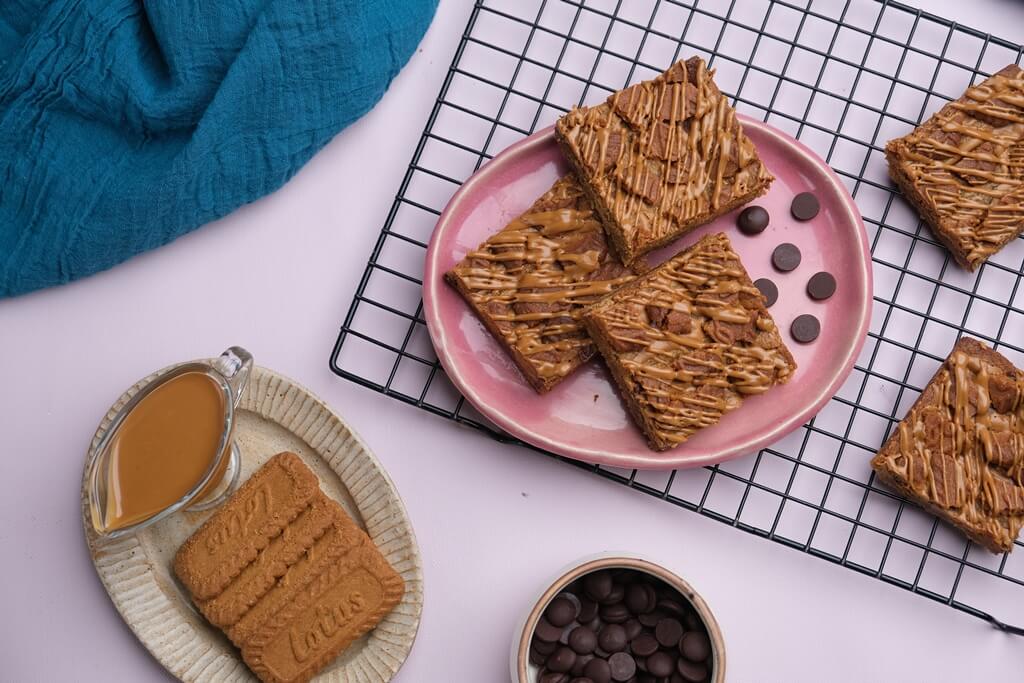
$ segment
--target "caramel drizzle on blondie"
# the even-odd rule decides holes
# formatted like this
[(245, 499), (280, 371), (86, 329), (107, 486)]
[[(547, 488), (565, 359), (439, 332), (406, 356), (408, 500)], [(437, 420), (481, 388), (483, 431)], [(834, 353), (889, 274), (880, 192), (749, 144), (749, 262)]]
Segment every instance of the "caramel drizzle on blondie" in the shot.
[[(687, 222), (724, 205), (732, 196), (744, 194), (768, 174), (736, 119), (735, 112), (713, 83), (713, 71), (708, 71), (703, 60), (695, 59), (692, 65), (680, 61), (658, 78), (640, 83), (611, 95), (603, 105), (571, 111), (565, 118), (565, 128), (582, 161), (593, 174), (591, 183), (621, 224), (631, 226), (630, 244), (635, 250), (674, 231), (674, 224)], [(651, 217), (647, 215), (649, 205), (656, 208)]]
[(1004, 546), (1011, 546), (1016, 534), (1011, 534), (1008, 523), (1016, 530), (1024, 519), (1024, 382), (979, 358), (957, 350), (950, 356), (929, 387), (932, 400), (922, 407), (916, 407), (899, 426), (899, 453), (889, 458), (888, 467), (918, 496), (945, 510), (949, 515), (1002, 540)]
[(761, 293), (753, 286), (724, 235), (718, 234), (704, 240), (660, 267), (643, 281), (643, 286), (618, 294), (616, 304), (603, 310), (600, 315), (619, 360), (637, 386), (640, 402), (661, 441), (680, 444), (700, 429), (717, 423), (723, 414), (739, 405), (743, 397), (766, 392), (773, 384), (787, 382), (795, 368), (783, 346), (774, 322), (764, 308)]
[(633, 273), (616, 261), (607, 248), (603, 230), (573, 175), (560, 180), (534, 205), (534, 209), (563, 204), (561, 208), (528, 211), (469, 254), (455, 269), (473, 301), (497, 323), (506, 342), (528, 359), (540, 377), (544, 379), (566, 375), (579, 364), (580, 352), (593, 346), (578, 318), (579, 309), (635, 278)]
[(912, 181), (933, 204), (940, 218), (946, 217), (952, 224), (951, 229), (971, 265), (976, 266), (1018, 234), (1024, 226), (1024, 77), (1024, 72), (1013, 65), (968, 90), (961, 100), (950, 103), (937, 114), (932, 127), (916, 131), (906, 138), (905, 170)]

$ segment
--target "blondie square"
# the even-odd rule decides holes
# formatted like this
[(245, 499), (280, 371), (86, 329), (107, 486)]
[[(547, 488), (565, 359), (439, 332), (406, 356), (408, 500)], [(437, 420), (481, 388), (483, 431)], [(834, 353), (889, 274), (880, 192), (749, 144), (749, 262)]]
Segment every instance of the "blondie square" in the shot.
[(701, 429), (715, 425), (725, 413), (738, 408), (746, 397), (759, 394), (789, 380), (797, 367), (766, 308), (764, 297), (754, 286), (725, 234), (710, 234), (660, 266), (593, 305), (584, 314), (583, 321), (609, 367), (629, 411), (653, 449), (663, 451), (683, 443)]
[(773, 180), (737, 119), (735, 111), (713, 82), (713, 73), (698, 56), (675, 64), (653, 80), (642, 82), (615, 93), (600, 105), (572, 110), (557, 122), (555, 135), (602, 219), (613, 246), (625, 263), (632, 263), (642, 255), (671, 242), (690, 231), (765, 193)]
[(1022, 399), (1024, 392), (1024, 375), (1003, 356), (976, 339), (962, 338), (871, 463), (880, 480), (927, 510), (954, 525), (974, 541), (994, 552), (1010, 552), (1024, 522), (1024, 427)]

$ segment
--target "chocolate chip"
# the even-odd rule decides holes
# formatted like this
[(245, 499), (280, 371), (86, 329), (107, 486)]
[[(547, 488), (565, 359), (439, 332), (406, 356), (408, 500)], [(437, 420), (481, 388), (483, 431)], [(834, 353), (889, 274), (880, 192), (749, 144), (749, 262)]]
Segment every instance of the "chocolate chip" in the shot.
[(568, 683), (570, 680), (569, 674), (558, 672), (543, 672), (539, 679), (540, 683)]
[(790, 243), (783, 243), (776, 247), (772, 254), (772, 263), (775, 268), (782, 272), (788, 272), (793, 270), (798, 267), (801, 261), (801, 254), (799, 249), (794, 245)]
[(684, 629), (682, 625), (678, 620), (671, 618), (667, 618), (659, 621), (656, 626), (655, 633), (657, 639), (660, 644), (665, 647), (675, 647), (679, 642), (684, 633)]
[(554, 626), (559, 627), (564, 627), (573, 621), (577, 615), (577, 608), (568, 598), (560, 596), (552, 600), (543, 614), (549, 622)]
[(635, 583), (628, 586), (625, 595), (625, 603), (628, 609), (634, 614), (639, 615), (651, 611), (654, 607), (656, 598), (654, 589), (650, 585), (643, 583)]
[(688, 630), (698, 630), (703, 629), (703, 623), (696, 612), (688, 612), (684, 619), (684, 622)]
[(706, 664), (691, 662), (684, 658), (680, 658), (676, 663), (676, 667), (678, 672), (682, 678), (690, 683), (700, 683), (706, 679), (708, 675), (708, 670)]
[(583, 671), (584, 675), (596, 683), (610, 683), (611, 679), (611, 672), (609, 664), (605, 659), (596, 658), (587, 663)]
[(625, 630), (622, 626), (613, 623), (605, 626), (601, 630), (598, 636), (597, 642), (601, 649), (609, 653), (614, 653), (625, 649), (628, 641)]
[(548, 658), (546, 664), (549, 670), (555, 672), (568, 672), (572, 667), (576, 659), (576, 654), (570, 647), (562, 646), (555, 650)]
[(823, 271), (815, 274), (811, 277), (807, 284), (807, 293), (812, 299), (819, 300), (825, 300), (832, 296), (836, 290), (836, 281), (833, 275), (827, 272)]
[(802, 343), (809, 343), (815, 340), (818, 336), (820, 332), (820, 324), (817, 318), (809, 314), (803, 314), (794, 319), (791, 325), (791, 334), (796, 341)]
[(608, 596), (611, 592), (613, 587), (613, 583), (611, 575), (604, 571), (597, 571), (587, 575), (584, 579), (584, 589), (590, 598), (596, 601), (600, 602)]
[(543, 615), (538, 621), (535, 631), (535, 636), (539, 639), (545, 642), (552, 643), (557, 642), (562, 634), (563, 628), (552, 625)]
[(618, 652), (610, 657), (608, 661), (610, 669), (611, 677), (614, 681), (625, 682), (632, 678), (636, 672), (636, 664), (632, 656), (624, 652)]
[(587, 654), (593, 652), (597, 645), (598, 638), (594, 631), (586, 626), (581, 625), (573, 629), (570, 633), (568, 639), (568, 644), (577, 654)]
[(660, 677), (666, 677), (671, 675), (675, 667), (675, 663), (670, 655), (665, 652), (659, 651), (648, 657), (646, 662), (648, 671), (652, 675)]
[(795, 196), (791, 205), (791, 213), (796, 220), (807, 221), (813, 219), (818, 213), (820, 209), (819, 199), (812, 193), (806, 191)]
[(580, 610), (577, 618), (579, 622), (584, 624), (595, 619), (598, 615), (598, 603), (585, 597), (580, 597)]
[(757, 235), (764, 231), (770, 222), (770, 216), (767, 210), (760, 206), (750, 206), (741, 211), (737, 219), (737, 224), (742, 233), (749, 235)]
[(706, 634), (698, 631), (690, 631), (685, 634), (679, 642), (679, 652), (686, 658), (694, 662), (701, 662), (706, 660), (710, 656), (711, 650), (711, 646), (710, 641)]
[(625, 595), (625, 587), (621, 584), (613, 583), (611, 590), (605, 598), (599, 602), (606, 605), (622, 602)]
[(774, 282), (766, 278), (760, 278), (754, 282), (755, 287), (759, 290), (766, 300), (765, 307), (770, 307), (777, 301), (778, 295), (778, 289)]
[(595, 657), (591, 654), (584, 654), (582, 655), (578, 655), (574, 664), (570, 672), (573, 676), (578, 677), (582, 676), (587, 663)]
[(686, 613), (686, 607), (679, 601), (672, 598), (663, 598), (657, 602), (657, 608), (662, 611), (674, 616), (679, 619), (682, 619)]
[(659, 620), (667, 616), (664, 612), (657, 610), (641, 615), (637, 618), (643, 625), (651, 628), (655, 627)]
[(535, 636), (530, 646), (535, 649), (540, 653), (546, 656), (552, 653), (556, 649), (558, 645), (557, 641), (549, 642), (544, 641)]
[(627, 639), (631, 641), (639, 635), (644, 629), (643, 625), (637, 619), (628, 619), (623, 625), (627, 638)]
[(629, 619), (631, 615), (628, 609), (622, 602), (614, 604), (604, 605), (600, 608), (600, 618), (611, 624), (619, 624), (623, 623)]
[(635, 656), (647, 657), (658, 650), (659, 644), (655, 636), (648, 632), (641, 634), (631, 641), (630, 647)]

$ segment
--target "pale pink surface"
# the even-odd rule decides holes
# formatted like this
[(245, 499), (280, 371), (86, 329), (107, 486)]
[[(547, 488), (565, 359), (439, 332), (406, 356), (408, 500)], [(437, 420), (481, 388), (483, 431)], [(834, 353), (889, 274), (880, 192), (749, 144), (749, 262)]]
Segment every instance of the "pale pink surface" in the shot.
[[(281, 191), (165, 248), (73, 285), (0, 303), (0, 606), (0, 680), (16, 682), (170, 681), (120, 619), (94, 573), (82, 536), (79, 495), (84, 454), (99, 419), (129, 383), (171, 362), (211, 355), (234, 343), (247, 345), (259, 363), (295, 378), (324, 399), (358, 430), (394, 478), (417, 532), (424, 562), (426, 600), (419, 637), (397, 683), (448, 683), (455, 658), (475, 683), (506, 682), (511, 634), (531, 603), (560, 567), (604, 549), (646, 555), (684, 577), (706, 598), (726, 634), (731, 682), (1015, 681), (1024, 669), (1024, 646), (971, 616), (627, 489), (530, 451), (503, 446), (484, 436), (340, 379), (329, 372), (326, 359), (458, 42), (471, 7), (445, 0), (422, 48), (375, 111), (336, 139)], [(997, 34), (1024, 25), (1024, 5), (1002, 0), (928, 2), (912, 3)], [(668, 474), (641, 473), (637, 479), (661, 486)], [(676, 486), (702, 475), (703, 469), (676, 474)]]
[[(818, 156), (794, 139), (762, 123), (739, 116), (765, 164), (776, 178), (769, 192), (752, 203), (766, 207), (773, 220), (761, 235), (747, 237), (736, 228), (737, 210), (712, 221), (651, 256), (648, 262), (657, 264), (712, 232), (726, 232), (753, 280), (766, 276), (778, 284), (779, 299), (769, 310), (799, 367), (790, 382), (748, 399), (718, 422), (669, 452), (653, 452), (630, 419), (602, 362), (592, 361), (541, 397), (525, 383), (512, 361), (443, 276), (471, 250), (518, 215), (568, 170), (550, 127), (516, 144), (492, 160), (455, 195), (436, 225), (429, 247), (424, 277), (424, 315), (439, 358), (453, 382), (481, 413), (507, 432), (531, 444), (571, 458), (620, 467), (657, 469), (711, 464), (754, 452), (805, 423), (834, 395), (851, 370), (867, 333), (871, 300), (870, 253), (859, 211), (838, 178)], [(792, 320), (805, 312), (815, 315), (823, 325), (820, 337), (811, 344), (797, 344), (788, 333)], [(839, 284), (836, 293), (825, 302), (814, 302), (805, 292), (807, 280), (818, 271), (832, 272)], [(771, 264), (771, 252), (782, 242), (795, 243), (803, 253), (800, 267), (788, 273), (775, 272)], [(790, 204), (795, 194), (810, 190), (820, 199), (821, 211), (812, 221), (800, 222), (790, 216)]]

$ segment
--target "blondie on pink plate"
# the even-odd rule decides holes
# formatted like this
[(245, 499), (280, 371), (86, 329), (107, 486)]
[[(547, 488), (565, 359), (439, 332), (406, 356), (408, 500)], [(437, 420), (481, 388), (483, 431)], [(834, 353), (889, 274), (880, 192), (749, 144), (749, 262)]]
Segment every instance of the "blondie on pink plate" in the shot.
[[(593, 360), (544, 395), (535, 392), (457, 292), (442, 277), (470, 251), (525, 210), (560, 177), (569, 171), (549, 127), (507, 148), (472, 177), (456, 193), (437, 222), (426, 256), (423, 298), (426, 323), (439, 360), (455, 386), (477, 410), (501, 430), (529, 444), (569, 458), (623, 468), (664, 469), (713, 464), (756, 451), (776, 441), (814, 416), (839, 388), (852, 369), (864, 341), (870, 317), (872, 295), (871, 256), (859, 211), (844, 186), (823, 160), (799, 142), (759, 121), (740, 116), (741, 122), (775, 180), (768, 194), (752, 202), (767, 209), (772, 218), (768, 228), (756, 236), (745, 235), (736, 228), (737, 210), (699, 228), (648, 259), (656, 265), (711, 232), (726, 232), (753, 280), (768, 277), (779, 287), (778, 300), (769, 309), (799, 367), (790, 382), (744, 401), (741, 406), (674, 449), (660, 453), (650, 450), (622, 403), (601, 360)], [(810, 344), (798, 344), (789, 334), (793, 319), (809, 313), (821, 322), (820, 336)], [(782, 243), (796, 244), (803, 256), (798, 269), (781, 273), (772, 267), (772, 251)], [(838, 284), (834, 296), (818, 302), (806, 293), (808, 280), (819, 271), (831, 272)], [(794, 196), (811, 191), (821, 203), (817, 217), (805, 222), (793, 219), (790, 210)]]

